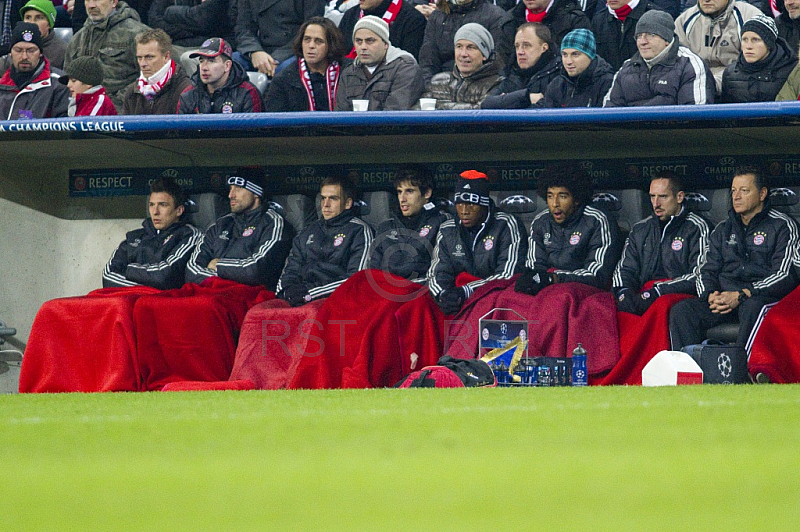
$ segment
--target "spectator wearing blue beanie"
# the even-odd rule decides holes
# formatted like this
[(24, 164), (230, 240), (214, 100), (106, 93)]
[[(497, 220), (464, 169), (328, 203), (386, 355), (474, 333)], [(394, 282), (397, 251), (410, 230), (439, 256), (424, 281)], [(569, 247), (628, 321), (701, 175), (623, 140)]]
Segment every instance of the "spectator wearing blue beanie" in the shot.
[(614, 72), (610, 65), (601, 57), (597, 55), (595, 37), (592, 31), (585, 29), (578, 29), (570, 32), (563, 39), (561, 45), (562, 64), (559, 75), (547, 87), (544, 94), (544, 98), (539, 102), (539, 106), (549, 108), (580, 107), (600, 107), (612, 83)]

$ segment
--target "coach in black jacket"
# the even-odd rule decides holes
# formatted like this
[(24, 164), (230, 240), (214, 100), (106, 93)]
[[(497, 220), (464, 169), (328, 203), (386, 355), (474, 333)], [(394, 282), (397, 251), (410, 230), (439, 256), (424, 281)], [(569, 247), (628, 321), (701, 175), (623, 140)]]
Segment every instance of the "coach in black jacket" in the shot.
[(713, 103), (716, 89), (713, 75), (705, 62), (687, 47), (681, 46), (674, 32), (674, 22), (667, 12), (653, 10), (644, 14), (637, 24), (637, 35), (641, 35), (637, 42), (638, 51), (625, 63), (615, 76), (611, 89), (604, 101), (604, 107), (652, 106), (659, 105), (684, 105)]
[(291, 250), (277, 287), (277, 297), (285, 300), (294, 307), (329, 295), (353, 274), (368, 267), (369, 261), (369, 250), (373, 237), (371, 227), (353, 213), (354, 190), (348, 179), (331, 177), (323, 180), (320, 192), (322, 218), (299, 233), (293, 242)]
[(555, 283), (577, 282), (603, 289), (609, 288), (612, 273), (621, 249), (621, 238), (617, 224), (602, 211), (590, 205), (592, 194), (591, 180), (586, 173), (573, 166), (553, 166), (539, 179), (539, 194), (547, 201), (548, 209), (535, 217), (531, 225), (525, 270), (518, 278), (515, 291), (535, 296), (543, 288)]
[[(649, 192), (654, 214), (634, 225), (627, 240), (613, 277), (613, 287), (619, 310), (642, 315), (660, 295), (675, 293), (696, 294), (696, 281), (699, 268), (707, 253), (710, 228), (708, 222), (685, 206), (685, 194), (682, 178), (673, 172), (667, 171), (658, 174), (651, 180)], [(650, 281), (656, 281), (650, 289), (642, 290), (643, 286)]]
[(161, 289), (179, 288), (183, 285), (185, 268), (191, 254), (201, 237), (200, 231), (179, 219), (184, 213), (184, 195), (179, 185), (170, 179), (159, 179), (151, 184), (148, 205), (150, 216), (142, 224), (142, 228), (127, 233), (126, 238), (115, 251), (103, 271), (103, 287), (127, 287), (143, 285)]
[[(476, 289), (491, 280), (509, 278), (520, 269), (525, 255), (526, 245), (524, 230), (514, 216), (496, 210), (489, 196), (489, 186), (487, 176), (480, 172), (470, 170), (462, 173), (456, 185), (455, 200), (459, 220), (447, 220), (441, 225), (428, 275), (429, 290), (445, 314), (455, 314)], [(460, 287), (456, 286), (456, 278), (462, 272), (479, 278)]]
[(635, 36), (635, 29), (639, 20), (645, 12), (660, 9), (657, 5), (646, 0), (611, 0), (602, 11), (595, 14), (592, 20), (592, 24), (597, 41), (597, 53), (611, 65), (613, 71), (617, 71), (625, 61), (634, 55), (637, 51)]
[(186, 275), (187, 282), (200, 283), (207, 278), (215, 276), (251, 286), (263, 285), (269, 289), (274, 290), (288, 253), (293, 231), (282, 215), (263, 203), (263, 173), (257, 168), (242, 168), (233, 176), (229, 177), (231, 213), (221, 217), (208, 229), (193, 253), (187, 266)]
[(727, 219), (720, 223), (711, 234), (708, 254), (700, 269), (697, 285), (698, 297), (679, 302), (670, 312), (670, 336), (673, 349), (700, 343), (709, 328), (724, 322), (739, 320), (740, 324), (737, 343), (749, 351), (752, 332), (765, 305), (776, 302), (793, 290), (798, 285), (792, 266), (798, 250), (798, 227), (792, 218), (769, 207), (767, 199), (769, 191), (763, 173), (756, 168), (746, 167), (736, 170), (731, 187), (733, 207)]

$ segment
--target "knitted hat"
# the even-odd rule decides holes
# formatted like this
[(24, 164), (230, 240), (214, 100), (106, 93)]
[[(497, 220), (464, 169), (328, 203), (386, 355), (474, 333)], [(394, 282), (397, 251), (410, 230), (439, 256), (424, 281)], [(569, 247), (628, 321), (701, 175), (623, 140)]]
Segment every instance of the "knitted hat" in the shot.
[(594, 33), (590, 30), (581, 28), (569, 32), (563, 39), (561, 45), (561, 49), (574, 49), (586, 54), (592, 61), (596, 56), (596, 43)]
[(39, 48), (40, 52), (43, 52), (43, 46), (40, 31), (37, 25), (35, 24), (23, 22), (18, 22), (13, 30), (11, 42), (11, 47), (20, 42), (25, 42), (34, 44)]
[(671, 15), (663, 11), (653, 9), (644, 13), (637, 24), (635, 32), (637, 35), (643, 33), (649, 33), (654, 34), (660, 37), (668, 43), (673, 40), (675, 33), (675, 28), (674, 21)]
[(224, 54), (228, 59), (232, 59), (232, 47), (223, 38), (211, 38), (203, 42), (200, 49), (197, 50), (189, 55), (190, 58), (195, 58), (200, 56), (213, 58)]
[(254, 167), (250, 166), (238, 168), (235, 173), (228, 178), (227, 184), (242, 187), (256, 195), (256, 196), (263, 197), (263, 187), (264, 175), (263, 170), (259, 167)]
[(455, 203), (466, 203), (475, 204), (483, 206), (489, 206), (490, 202), (489, 189), (489, 182), (486, 174), (473, 170), (468, 170), (461, 173), (455, 188)]
[(59, 76), (59, 82), (66, 85), (70, 78), (74, 79), (91, 86), (101, 85), (103, 81), (103, 70), (102, 65), (99, 59), (93, 56), (80, 56), (69, 63), (65, 70), (65, 75)]
[(454, 44), (461, 40), (466, 40), (475, 44), (480, 50), (484, 58), (488, 59), (494, 51), (494, 41), (490, 32), (480, 24), (476, 23), (469, 23), (462, 26), (456, 33), (454, 39)]
[(741, 29), (742, 36), (745, 32), (750, 31), (755, 32), (764, 42), (769, 51), (775, 48), (778, 35), (777, 27), (773, 19), (762, 14), (755, 17), (745, 22)]
[(361, 18), (355, 25), (353, 31), (353, 40), (355, 37), (356, 32), (360, 29), (367, 29), (379, 36), (382, 40), (388, 44), (391, 44), (389, 36), (389, 27), (386, 21), (379, 17), (369, 15)]
[(53, 4), (50, 0), (29, 0), (19, 11), (21, 17), (24, 18), (24, 13), (31, 9), (37, 10), (45, 15), (48, 21), (50, 29), (53, 29), (56, 19), (56, 10)]

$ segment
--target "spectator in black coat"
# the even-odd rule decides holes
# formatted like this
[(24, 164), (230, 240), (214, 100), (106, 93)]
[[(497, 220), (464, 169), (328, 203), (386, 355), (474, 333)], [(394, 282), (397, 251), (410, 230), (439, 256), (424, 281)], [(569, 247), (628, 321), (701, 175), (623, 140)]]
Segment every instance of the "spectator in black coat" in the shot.
[(426, 84), (435, 73), (453, 71), (455, 52), (454, 39), (455, 33), (465, 24), (473, 22), (481, 25), (490, 32), (495, 43), (495, 53), (497, 58), (506, 64), (511, 56), (514, 37), (514, 26), (510, 15), (488, 0), (437, 0), (437, 9), (429, 14), (422, 46), (419, 55), (419, 64)]
[(615, 71), (619, 69), (623, 63), (637, 52), (635, 33), (636, 24), (645, 12), (654, 9), (660, 9), (656, 5), (646, 0), (608, 0), (606, 8), (596, 14), (592, 20), (592, 24), (597, 42), (597, 53), (607, 61)]
[(583, 12), (575, 0), (521, 0), (510, 12), (513, 18), (515, 27), (519, 27), (526, 22), (539, 22), (548, 27), (555, 42), (559, 42), (572, 30), (581, 28), (592, 29), (590, 17)]
[(603, 99), (611, 86), (614, 75), (614, 71), (604, 59), (596, 54), (594, 36), (591, 31), (584, 29), (579, 29), (571, 32), (562, 40), (561, 49), (562, 66), (560, 70), (560, 75), (549, 84), (542, 99), (538, 103), (539, 107), (552, 108), (579, 107), (602, 107)]
[(354, 60), (355, 56), (352, 38), (353, 30), (357, 21), (365, 15), (372, 15), (383, 18), (389, 24), (390, 32), (390, 40), (393, 46), (411, 53), (415, 59), (419, 59), (419, 51), (422, 45), (426, 26), (426, 19), (410, 2), (399, 0), (359, 0), (359, 5), (351, 8), (346, 11), (339, 24), (339, 28), (344, 36), (348, 52), (354, 51), (349, 57)]
[(221, 37), (234, 46), (233, 38), (233, 28), (236, 22), (229, 16), (229, 0), (153, 0), (148, 15), (148, 23), (150, 27), (163, 29), (172, 39), (174, 45), (185, 47), (199, 47), (205, 40), (215, 37)]
[(800, 0), (784, 0), (784, 10), (775, 20), (780, 37), (784, 38), (792, 50), (797, 51), (800, 44)]
[(756, 102), (761, 101), (774, 101), (792, 71), (798, 64), (797, 52), (789, 47), (784, 39), (778, 36), (778, 31), (775, 22), (764, 14), (747, 21), (742, 27), (742, 50), (737, 61), (726, 67), (722, 77), (722, 103)]
[(499, 87), (500, 94), (486, 97), (482, 104), (482, 109), (524, 109), (534, 106), (544, 96), (544, 92), (550, 82), (558, 76), (561, 64), (560, 57), (556, 54), (557, 48), (552, 39), (550, 31), (544, 24), (526, 22), (518, 28), (515, 40), (516, 59), (504, 72), (505, 79)]
[[(319, 17), (313, 17), (302, 25), (293, 42), (293, 52), (298, 59), (282, 69), (272, 81), (265, 97), (265, 108), (267, 112), (318, 111), (329, 111), (335, 108), (336, 88), (341, 70), (346, 66), (344, 56), (348, 51), (342, 33), (330, 19)], [(308, 79), (300, 73), (308, 72)]]

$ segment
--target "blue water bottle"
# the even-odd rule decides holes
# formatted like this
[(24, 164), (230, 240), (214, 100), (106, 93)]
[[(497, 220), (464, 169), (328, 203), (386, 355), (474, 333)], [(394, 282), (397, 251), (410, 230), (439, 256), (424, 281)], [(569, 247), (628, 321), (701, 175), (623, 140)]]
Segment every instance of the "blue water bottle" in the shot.
[(579, 342), (578, 345), (572, 352), (572, 386), (588, 386), (587, 358), (587, 352)]

